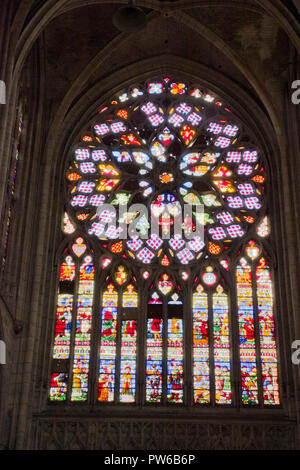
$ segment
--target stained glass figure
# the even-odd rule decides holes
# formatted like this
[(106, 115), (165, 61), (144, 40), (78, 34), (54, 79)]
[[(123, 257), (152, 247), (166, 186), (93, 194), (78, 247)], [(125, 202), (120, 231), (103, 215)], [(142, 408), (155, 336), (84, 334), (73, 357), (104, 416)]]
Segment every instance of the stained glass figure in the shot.
[(210, 403), (210, 378), (209, 349), (208, 326), (208, 297), (201, 285), (198, 285), (196, 291), (193, 295), (193, 302), (192, 306), (193, 310), (193, 374), (194, 396), (194, 403), (201, 404)]
[[(73, 306), (75, 289), (75, 278), (76, 266), (71, 256), (67, 255), (65, 259), (60, 266), (58, 294), (56, 312), (56, 320), (54, 344), (52, 356), (53, 360), (60, 360), (67, 361), (70, 356), (70, 345), (73, 310)], [(54, 370), (51, 377), (50, 394), (50, 400), (55, 401), (61, 401), (66, 400), (67, 391), (68, 372), (60, 373), (56, 372), (55, 369), (59, 369), (59, 364), (53, 366)]]
[(228, 299), (221, 285), (216, 288), (216, 292), (213, 296), (213, 316), (214, 358), (215, 380), (215, 400), (217, 404), (231, 404), (231, 360), (230, 347), (229, 324)]
[(68, 359), (70, 351), (70, 339), (72, 318), (74, 291), (75, 265), (71, 257), (67, 255), (65, 262), (61, 263), (60, 274), (59, 293), (57, 303), (57, 310), (56, 329), (54, 342), (53, 359)]
[(88, 387), (88, 377), (90, 357), (91, 337), (91, 327), (93, 308), (94, 281), (95, 271), (91, 256), (86, 256), (81, 264), (79, 272), (79, 282), (77, 304), (77, 310), (74, 353), (73, 370), (73, 380), (71, 400), (74, 401), (84, 401), (87, 399)]
[(265, 259), (261, 258), (256, 269), (257, 299), (258, 307), (260, 338), (260, 344), (262, 371), (263, 399), (265, 405), (279, 405), (278, 371), (274, 321), (273, 312), (273, 301), (272, 286), (271, 271)]
[(147, 353), (146, 376), (146, 401), (150, 403), (157, 403), (161, 402), (162, 396), (162, 379), (163, 357), (163, 341), (162, 336), (163, 322), (162, 318), (148, 318), (147, 323)]
[(136, 378), (137, 356), (137, 326), (138, 326), (136, 309), (138, 306), (138, 298), (136, 290), (133, 284), (128, 284), (122, 295), (122, 307), (126, 309), (130, 309), (131, 314), (130, 319), (122, 321), (121, 332), (120, 370), (120, 403), (130, 403), (135, 402), (136, 396)]
[(183, 403), (183, 380), (184, 376), (183, 371), (183, 318), (168, 318), (168, 341), (167, 364), (167, 396), (168, 402), (175, 403)]
[[(134, 285), (130, 283), (125, 288), (122, 293), (118, 293), (113, 283), (109, 283), (103, 294), (102, 301), (102, 320), (100, 350), (99, 384), (98, 387), (98, 400), (101, 402), (111, 402), (117, 400), (116, 389), (116, 385), (119, 384), (119, 401), (122, 403), (131, 403), (135, 402), (136, 392), (136, 368), (137, 346), (137, 330), (136, 309), (138, 305), (138, 296)], [(129, 277), (129, 273), (126, 271), (124, 266), (119, 266), (113, 276), (119, 286), (123, 285)], [(129, 314), (130, 319), (125, 320), (121, 320), (121, 307), (129, 310)], [(120, 365), (117, 364), (117, 357), (120, 357)], [(120, 339), (118, 331), (120, 327)], [(127, 274), (124, 279), (123, 273)]]
[(99, 373), (98, 396), (98, 400), (102, 402), (110, 402), (114, 400), (115, 380), (116, 345), (117, 333), (117, 319), (118, 295), (113, 284), (109, 284), (103, 294), (102, 303), (102, 324), (100, 344), (100, 358)]
[(253, 304), (252, 275), (251, 268), (245, 258), (241, 258), (240, 262), (237, 267), (236, 274), (238, 305), (238, 317), (240, 336), (240, 357), (241, 377), (242, 399), (242, 404), (252, 405), (258, 404), (257, 362), (256, 354), (255, 341), (254, 313)]
[(136, 330), (137, 322), (134, 320), (122, 321), (121, 355), (120, 378), (120, 402), (135, 402), (136, 384), (136, 346), (137, 328)]
[(64, 401), (66, 400), (67, 388), (67, 377), (68, 377), (66, 373), (52, 373), (51, 377), (50, 392), (50, 400), (53, 401)]

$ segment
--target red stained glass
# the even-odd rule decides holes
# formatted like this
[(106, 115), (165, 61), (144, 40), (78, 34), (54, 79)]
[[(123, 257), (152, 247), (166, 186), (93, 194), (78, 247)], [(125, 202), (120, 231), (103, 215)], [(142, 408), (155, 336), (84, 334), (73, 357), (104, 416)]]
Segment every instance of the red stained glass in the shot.
[(122, 109), (121, 108), (118, 112), (117, 110), (117, 115), (124, 119), (127, 119), (128, 117), (128, 112), (126, 110)]
[(78, 173), (72, 172), (73, 173), (69, 173), (67, 177), (70, 181), (76, 181), (82, 178)]
[(136, 145), (140, 146), (141, 144), (138, 139), (133, 135), (135, 134), (130, 134), (126, 135), (122, 135), (121, 138), (125, 145)]
[(257, 183), (263, 183), (265, 180), (264, 176), (260, 175), (257, 175), (251, 179)]
[(81, 139), (85, 142), (89, 142), (89, 143), (93, 141), (93, 138), (90, 136), (87, 135), (85, 136)]
[(89, 216), (89, 214), (83, 213), (79, 214), (77, 214), (77, 215), (78, 220), (82, 220), (80, 221), (86, 220)]
[(194, 138), (196, 133), (195, 130), (191, 129), (188, 125), (184, 125), (180, 133), (183, 139), (186, 146), (188, 146)]
[(164, 256), (161, 260), (161, 265), (163, 266), (167, 266), (171, 263), (170, 262), (168, 258), (165, 254)]
[(113, 244), (110, 249), (112, 253), (118, 254), (116, 253), (121, 253), (123, 249), (123, 243), (121, 240), (120, 242)]
[(209, 249), (210, 253), (214, 254), (212, 255), (217, 255), (221, 253), (222, 249), (220, 246), (212, 243), (209, 243)]

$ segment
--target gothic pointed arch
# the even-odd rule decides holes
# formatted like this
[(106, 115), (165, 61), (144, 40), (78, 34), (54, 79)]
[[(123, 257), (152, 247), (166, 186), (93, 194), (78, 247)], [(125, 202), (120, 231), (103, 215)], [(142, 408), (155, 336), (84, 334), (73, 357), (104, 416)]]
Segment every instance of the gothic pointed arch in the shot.
[(63, 231), (70, 242), (62, 257), (58, 279), (59, 284), (50, 396), (52, 402), (96, 402), (99, 407), (107, 403), (122, 404), (197, 406), (276, 406), (280, 404), (278, 366), (273, 309), (272, 261), (264, 252), (271, 229), (268, 214), (268, 165), (259, 142), (223, 99), (201, 84), (188, 82), (172, 75), (161, 75), (123, 89), (102, 107), (70, 151), (66, 174), (66, 210), (63, 216)]

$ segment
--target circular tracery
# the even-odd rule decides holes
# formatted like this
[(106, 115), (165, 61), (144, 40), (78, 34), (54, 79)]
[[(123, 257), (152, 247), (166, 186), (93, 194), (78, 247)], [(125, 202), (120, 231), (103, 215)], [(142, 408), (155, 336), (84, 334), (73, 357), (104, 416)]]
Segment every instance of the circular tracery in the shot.
[[(83, 135), (81, 143), (75, 148), (67, 174), (69, 197), (69, 207), (74, 215), (85, 227), (89, 235), (97, 237), (105, 248), (115, 254), (121, 254), (143, 264), (153, 263), (185, 265), (195, 262), (204, 255), (217, 255), (231, 248), (233, 241), (244, 237), (249, 229), (258, 221), (262, 206), (265, 176), (260, 153), (232, 116), (231, 111), (213, 94), (192, 86), (163, 77), (123, 92), (106, 107), (102, 109), (91, 131)], [(151, 226), (154, 221), (159, 228), (159, 233), (152, 233)], [(144, 214), (134, 204), (143, 204), (147, 207)], [(190, 205), (191, 211), (184, 215), (184, 205)], [(199, 227), (204, 229), (204, 237), (200, 235)], [(134, 234), (131, 233), (130, 223), (134, 225)], [(180, 225), (184, 233), (176, 231)], [(196, 209), (203, 205), (203, 212)], [(128, 230), (129, 238), (123, 233)]]

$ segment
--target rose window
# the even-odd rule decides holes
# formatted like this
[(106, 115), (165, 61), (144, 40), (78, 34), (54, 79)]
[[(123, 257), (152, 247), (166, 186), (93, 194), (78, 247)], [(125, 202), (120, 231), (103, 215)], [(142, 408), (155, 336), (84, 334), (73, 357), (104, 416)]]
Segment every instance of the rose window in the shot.
[[(160, 80), (148, 82), (145, 86), (126, 90), (100, 112), (90, 131), (86, 133), (72, 154), (72, 162), (67, 174), (69, 195), (69, 205), (74, 217), (83, 224), (86, 232), (100, 240), (104, 248), (113, 253), (124, 253), (128, 258), (143, 264), (161, 263), (163, 259), (174, 265), (184, 265), (194, 263), (205, 255), (214, 255), (229, 251), (234, 240), (243, 238), (257, 220), (262, 207), (265, 177), (260, 151), (226, 106), (214, 95), (198, 88), (175, 82), (166, 77)], [(184, 209), (188, 205), (190, 210), (184, 215)], [(145, 210), (139, 210), (139, 206), (144, 206)], [(152, 225), (158, 229), (153, 232)]]

